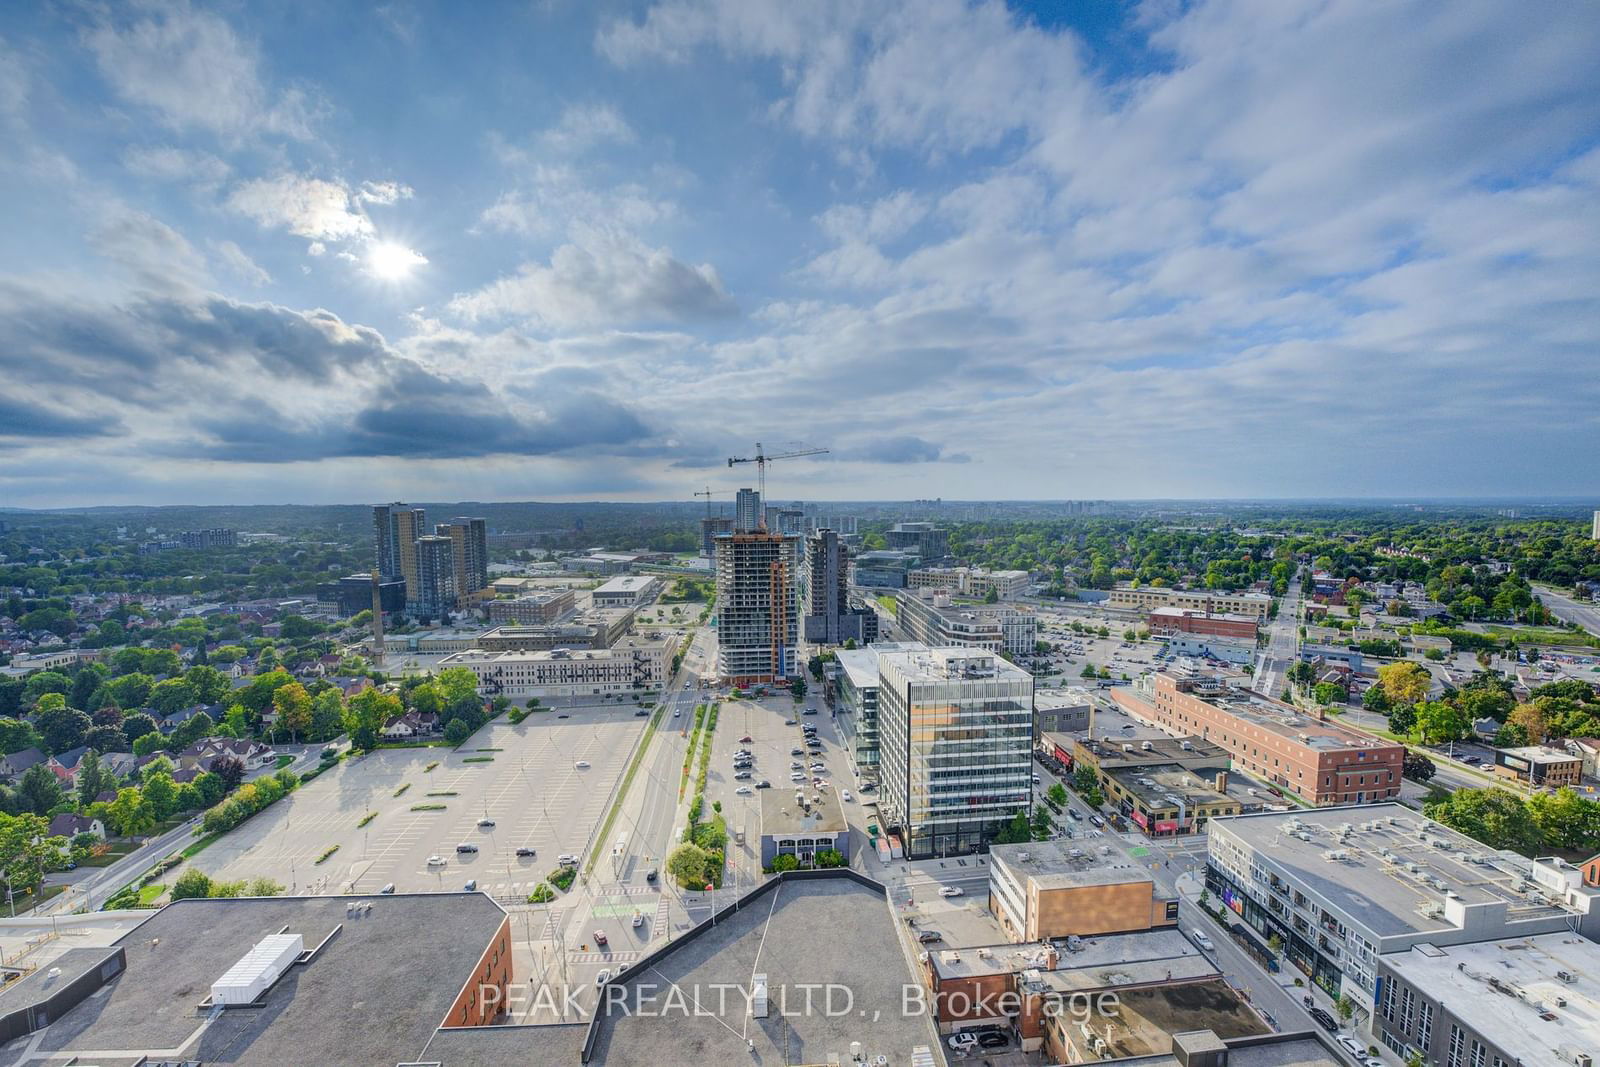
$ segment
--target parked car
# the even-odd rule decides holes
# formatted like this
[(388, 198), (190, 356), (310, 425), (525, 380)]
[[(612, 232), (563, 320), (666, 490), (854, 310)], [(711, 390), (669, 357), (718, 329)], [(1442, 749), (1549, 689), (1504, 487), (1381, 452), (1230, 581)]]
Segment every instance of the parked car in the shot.
[(813, 708), (807, 708), (801, 713), (804, 715), (809, 716), (818, 714), (817, 709)]
[(957, 897), (964, 895), (964, 891), (961, 887), (955, 886), (941, 886), (938, 891), (940, 896), (948, 898)]
[(1105, 825), (1105, 821), (1099, 814), (1091, 813), (1089, 817), (1091, 824), (1097, 828), (1101, 828)]
[(479, 850), (477, 844), (467, 843), (457, 844), (455, 851), (459, 854), (466, 854), (477, 853)]
[(536, 851), (534, 848), (525, 846), (517, 848), (515, 853), (517, 857), (532, 857), (536, 856)]
[(595, 929), (592, 936), (596, 944), (603, 946), (608, 944), (608, 940), (604, 931), (599, 929)]
[(1318, 1024), (1331, 1033), (1337, 1030), (1337, 1023), (1331, 1014), (1319, 1007), (1312, 1009), (1310, 1013), (1312, 1017)]
[(740, 786), (735, 791), (736, 795), (744, 796), (753, 795), (753, 790), (747, 786)]
[(646, 717), (650, 715), (650, 711), (647, 709), (639, 709), (634, 712), (635, 717)]
[(985, 1049), (1002, 1048), (1009, 1044), (1009, 1038), (1004, 1032), (997, 1030), (984, 1030), (977, 1035), (978, 1045)]
[(752, 772), (747, 769), (741, 769), (733, 775), (734, 780), (747, 780), (752, 778)]
[(558, 858), (558, 866), (567, 867), (577, 867), (579, 864), (579, 857), (574, 854), (561, 854)]
[(1068, 817), (1075, 821), (1083, 821), (1083, 815), (1073, 808), (1068, 807), (1066, 813)]
[(1208, 936), (1197, 928), (1190, 931), (1191, 939), (1201, 948), (1208, 951), (1214, 950), (1214, 944)]
[(380, 888), (380, 894), (385, 895), (393, 895), (396, 890), (395, 883), (389, 883)]
[(801, 756), (805, 754), (805, 750), (797, 747), (796, 748), (792, 748), (790, 754), (793, 756)]
[(770, 780), (763, 779), (754, 783), (756, 789), (764, 789), (771, 788), (772, 784)]
[(748, 744), (753, 742), (753, 736), (747, 735), (739, 738), (740, 743), (744, 744)]
[(485, 817), (478, 820), (477, 825), (481, 828), (493, 828), (496, 824), (494, 820), (487, 817)]
[(948, 1038), (947, 1045), (953, 1051), (970, 1051), (978, 1046), (978, 1037), (969, 1031), (957, 1031)]
[(646, 874), (646, 879), (648, 883), (652, 883), (656, 882), (659, 876), (658, 868), (651, 868)]
[(611, 972), (607, 969), (603, 969), (597, 974), (595, 982), (597, 987), (603, 986), (611, 979)]
[(937, 942), (942, 940), (942, 934), (938, 931), (929, 929), (925, 929), (918, 932), (917, 939), (919, 943), (926, 944)]
[(841, 791), (841, 799), (846, 802), (850, 802), (854, 800), (850, 790), (846, 789)]
[(433, 867), (446, 865), (447, 861), (444, 857), (436, 854), (431, 856), (426, 860), (427, 866)]
[(797, 783), (806, 781), (806, 775), (801, 772), (797, 771), (790, 774), (790, 780)]
[(477, 889), (477, 881), (474, 879), (469, 879), (464, 885), (464, 891), (469, 892), (475, 892)]
[(631, 923), (632, 927), (637, 928), (641, 927), (644, 921), (644, 917), (641, 911), (636, 910), (632, 918)]
[(590, 763), (585, 760), (577, 760), (574, 765), (575, 769), (587, 769), (590, 767)]

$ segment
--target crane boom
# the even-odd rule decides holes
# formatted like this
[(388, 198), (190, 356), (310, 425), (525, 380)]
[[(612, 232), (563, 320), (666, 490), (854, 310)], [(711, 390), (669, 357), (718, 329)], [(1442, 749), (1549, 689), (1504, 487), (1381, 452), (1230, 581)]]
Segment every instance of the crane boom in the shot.
[(747, 457), (730, 457), (727, 464), (730, 468), (737, 464), (748, 463), (756, 463), (758, 470), (758, 489), (760, 500), (760, 509), (758, 517), (758, 528), (766, 530), (765, 511), (767, 504), (767, 496), (765, 488), (766, 464), (774, 460), (794, 458), (824, 454), (830, 450), (823, 448), (808, 448), (773, 454), (765, 453), (762, 443), (758, 442), (755, 455)]

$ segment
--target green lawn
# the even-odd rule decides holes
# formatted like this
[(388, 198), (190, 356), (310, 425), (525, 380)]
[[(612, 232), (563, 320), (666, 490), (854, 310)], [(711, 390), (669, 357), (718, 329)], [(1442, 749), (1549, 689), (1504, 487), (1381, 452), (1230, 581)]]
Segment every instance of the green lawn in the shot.
[(1585, 632), (1546, 627), (1510, 627), (1489, 625), (1484, 628), (1487, 633), (1500, 640), (1515, 639), (1519, 645), (1536, 644), (1589, 647), (1600, 647), (1600, 640)]

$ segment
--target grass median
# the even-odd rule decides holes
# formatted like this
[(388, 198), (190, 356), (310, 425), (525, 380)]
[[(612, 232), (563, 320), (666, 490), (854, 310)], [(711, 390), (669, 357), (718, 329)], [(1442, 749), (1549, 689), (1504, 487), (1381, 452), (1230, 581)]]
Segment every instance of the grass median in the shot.
[[(625, 772), (612, 805), (596, 839), (599, 843), (608, 840), (634, 778), (665, 713), (666, 703), (660, 703), (649, 720), (641, 740)], [(587, 860), (584, 872), (585, 877), (591, 872), (599, 852), (596, 848)]]

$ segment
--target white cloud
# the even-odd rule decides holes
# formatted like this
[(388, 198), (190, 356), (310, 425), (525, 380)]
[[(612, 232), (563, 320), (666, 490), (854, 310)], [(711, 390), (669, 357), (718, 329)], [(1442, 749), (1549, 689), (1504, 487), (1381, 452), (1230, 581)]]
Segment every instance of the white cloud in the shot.
[(82, 32), (84, 41), (97, 60), (101, 73), (124, 100), (154, 110), (169, 126), (178, 129), (201, 129), (233, 140), (255, 132), (309, 140), (322, 107), (299, 87), (273, 91), (264, 84), (257, 49), (239, 37), (222, 17), (178, 1), (122, 18), (107, 10)]
[(564, 155), (577, 154), (603, 143), (632, 143), (636, 134), (620, 113), (610, 104), (574, 104), (567, 107), (556, 124), (539, 136), (541, 145), (547, 151)]
[(325, 242), (371, 237), (373, 230), (371, 222), (360, 209), (358, 200), (343, 183), (293, 174), (281, 174), (271, 178), (255, 179), (236, 185), (227, 198), (227, 206), (269, 228), (283, 228), (298, 236)]
[(139, 176), (166, 181), (186, 181), (201, 185), (217, 185), (232, 173), (229, 164), (212, 154), (202, 151), (163, 145), (131, 147), (124, 152), (122, 158), (124, 166), (131, 172)]
[(252, 286), (262, 286), (272, 283), (272, 276), (261, 267), (236, 243), (230, 240), (223, 240), (215, 243), (214, 248), (219, 260), (236, 276)]
[(481, 224), (489, 229), (527, 236), (551, 236), (567, 232), (574, 225), (609, 225), (636, 231), (673, 218), (678, 210), (672, 201), (653, 196), (645, 186), (633, 182), (608, 187), (591, 180), (570, 166), (537, 164), (523, 174), (517, 188), (502, 194), (480, 217)]
[(474, 292), (459, 295), (450, 303), (451, 311), (468, 319), (519, 319), (558, 329), (658, 321), (681, 321), (727, 317), (736, 309), (715, 268), (708, 264), (690, 265), (675, 258), (667, 248), (652, 248), (621, 232), (581, 228), (574, 241), (556, 248), (548, 265), (525, 262), (514, 276), (502, 278)]
[(356, 199), (366, 203), (382, 205), (391, 205), (403, 199), (410, 199), (415, 193), (409, 186), (393, 181), (372, 182), (367, 181), (362, 183), (354, 195)]

